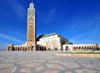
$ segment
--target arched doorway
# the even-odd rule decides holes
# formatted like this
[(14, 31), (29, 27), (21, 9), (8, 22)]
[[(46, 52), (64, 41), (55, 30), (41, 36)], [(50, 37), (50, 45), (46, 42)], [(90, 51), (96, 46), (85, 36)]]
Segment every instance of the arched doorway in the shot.
[(20, 52), (22, 49), (22, 47), (20, 47)]
[(41, 52), (43, 49), (41, 45), (40, 50)]
[(67, 45), (65, 51), (68, 51), (68, 47)]
[(92, 49), (90, 45), (90, 51)]
[(81, 49), (80, 45), (79, 47), (79, 51)]
[(23, 52), (24, 50), (24, 45), (23, 47)]
[(89, 46), (87, 46), (87, 50), (89, 50)]
[(42, 49), (43, 51), (43, 46)]
[(47, 49), (50, 50), (51, 50), (51, 45), (50, 41), (48, 42), (47, 43)]
[(30, 51), (30, 47), (28, 45), (28, 51)]
[(83, 51), (83, 47), (82, 45), (82, 49)]
[(74, 52), (76, 50), (74, 46)]
[(92, 47), (92, 51), (94, 49), (93, 45)]
[(27, 46), (25, 46), (25, 51), (27, 51)]
[(15, 47), (12, 47), (12, 51), (15, 51)]
[(49, 51), (52, 49), (48, 48)]
[(84, 50), (86, 50), (86, 46), (85, 45)]
[(54, 48), (54, 50), (58, 50), (58, 42), (55, 40), (53, 44)]
[(17, 50), (17, 45), (16, 47), (16, 52)]
[(36, 51), (38, 51), (38, 46), (36, 46)]
[(31, 49), (32, 52), (34, 50), (34, 46), (32, 46)]
[(94, 46), (93, 49), (94, 50), (97, 48)]
[(46, 50), (46, 47), (43, 49)]
[(58, 50), (58, 48), (56, 46), (54, 50)]
[(19, 48), (18, 46), (18, 50), (19, 52)]
[(38, 48), (36, 48), (36, 51), (38, 51)]
[(10, 51), (10, 46), (8, 46), (8, 51)]
[(76, 47), (76, 50), (78, 50), (78, 47)]

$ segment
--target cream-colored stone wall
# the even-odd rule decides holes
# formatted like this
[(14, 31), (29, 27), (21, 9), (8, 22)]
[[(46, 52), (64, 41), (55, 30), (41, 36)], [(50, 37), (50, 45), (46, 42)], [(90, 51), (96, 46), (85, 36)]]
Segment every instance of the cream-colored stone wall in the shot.
[(100, 51), (100, 44), (98, 44), (99, 48)]
[(63, 51), (65, 51), (67, 45), (68, 47), (69, 52), (70, 51), (74, 51), (74, 46), (76, 49), (76, 46), (78, 50), (80, 46), (80, 50), (83, 46), (84, 49), (84, 47), (88, 48), (86, 47), (91, 48), (96, 48), (97, 47), (96, 44), (72, 44), (74, 45), (69, 44), (65, 44), (64, 46), (63, 44)]
[(52, 35), (52, 36), (41, 38), (40, 41), (37, 41), (37, 44), (42, 46), (46, 46), (47, 51), (49, 48), (52, 50), (56, 49), (55, 48), (55, 46), (58, 50), (62, 50), (61, 49), (60, 37), (57, 36), (59, 35)]
[(73, 45), (71, 44), (65, 44), (67, 45), (63, 45), (63, 51), (65, 51), (66, 47), (67, 46), (68, 46), (68, 50), (71, 51), (73, 51)]
[(8, 45), (7, 47), (7, 51), (35, 51), (35, 49), (33, 49), (34, 45), (16, 45), (18, 46), (14, 45)]

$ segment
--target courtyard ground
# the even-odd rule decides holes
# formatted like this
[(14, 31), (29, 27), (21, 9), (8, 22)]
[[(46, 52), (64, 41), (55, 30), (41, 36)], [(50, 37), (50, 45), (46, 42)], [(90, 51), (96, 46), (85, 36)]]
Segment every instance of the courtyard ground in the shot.
[(100, 73), (100, 58), (92, 58), (78, 57), (74, 57), (62, 56), (58, 56), (55, 54), (59, 52), (55, 51), (35, 51), (37, 52), (31, 51), (0, 51), (0, 73)]

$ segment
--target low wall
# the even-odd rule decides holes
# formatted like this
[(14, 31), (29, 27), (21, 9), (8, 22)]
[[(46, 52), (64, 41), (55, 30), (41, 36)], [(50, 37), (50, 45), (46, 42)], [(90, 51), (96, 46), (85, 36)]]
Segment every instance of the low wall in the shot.
[(100, 54), (57, 54), (55, 55), (62, 56), (68, 56), (81, 57), (87, 57), (96, 58), (100, 58)]

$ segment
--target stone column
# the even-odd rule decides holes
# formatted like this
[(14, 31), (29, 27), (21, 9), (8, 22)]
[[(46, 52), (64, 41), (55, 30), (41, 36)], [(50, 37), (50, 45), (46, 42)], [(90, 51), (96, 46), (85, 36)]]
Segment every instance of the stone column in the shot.
[(22, 47), (22, 52), (23, 50), (23, 45)]
[(18, 51), (18, 46), (15, 47), (17, 47), (16, 51)]
[(70, 47), (70, 51), (73, 51), (72, 46), (71, 44)]
[(13, 45), (10, 46), (10, 51), (12, 51), (13, 47)]
[(36, 43), (34, 46), (34, 51), (36, 51)]
[(39, 47), (39, 52), (40, 50), (40, 45)]
[(31, 47), (32, 47), (30, 44), (30, 50), (31, 52)]
[(9, 45), (7, 45), (7, 51), (9, 51)]
[(63, 51), (65, 51), (66, 45), (63, 46)]

